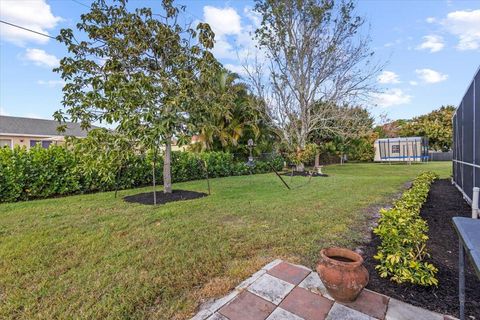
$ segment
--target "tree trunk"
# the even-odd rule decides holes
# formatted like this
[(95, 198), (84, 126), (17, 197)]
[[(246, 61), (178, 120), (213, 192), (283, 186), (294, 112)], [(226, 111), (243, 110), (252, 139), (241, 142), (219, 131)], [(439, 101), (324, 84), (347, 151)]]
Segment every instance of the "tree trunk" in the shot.
[(172, 193), (171, 172), (171, 139), (169, 138), (165, 144), (164, 164), (163, 169), (164, 194), (165, 193)]
[[(303, 162), (299, 162), (301, 163), (296, 164), (296, 169), (294, 169), (298, 172), (304, 172), (305, 168), (305, 166)], [(305, 144), (304, 142), (300, 142), (300, 144), (297, 148), (297, 155), (303, 151), (304, 149), (305, 151)]]
[(206, 161), (203, 161), (205, 170), (207, 183), (208, 187), (208, 193), (210, 196), (211, 192), (210, 183), (209, 181), (208, 166)]
[(120, 177), (122, 168), (120, 168), (117, 173), (115, 180), (115, 193), (114, 197), (117, 198), (118, 188), (119, 179)]
[(300, 172), (304, 172), (305, 168), (304, 164), (302, 163), (300, 163), (296, 165), (296, 171)]
[(315, 168), (317, 169), (320, 165), (320, 152), (317, 151), (315, 155)]
[(153, 191), (153, 195), (154, 205), (158, 204), (157, 203), (156, 198), (156, 160), (157, 152), (155, 149), (154, 153), (152, 167), (152, 177)]

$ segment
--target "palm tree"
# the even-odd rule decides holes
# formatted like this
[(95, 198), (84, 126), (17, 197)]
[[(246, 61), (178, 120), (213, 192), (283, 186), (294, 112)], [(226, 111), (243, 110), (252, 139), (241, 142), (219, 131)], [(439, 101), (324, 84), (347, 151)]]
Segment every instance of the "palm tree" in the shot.
[(221, 149), (227, 150), (237, 147), (240, 139), (248, 132), (251, 135), (258, 136), (260, 130), (258, 126), (260, 113), (253, 107), (254, 100), (248, 92), (246, 84), (238, 81), (241, 78), (236, 74), (223, 69), (219, 71), (212, 84), (213, 90), (213, 96), (206, 94), (207, 108), (204, 108), (200, 113), (196, 115), (196, 127), (198, 132), (197, 136), (196, 143), (192, 145), (192, 149), (199, 151)]

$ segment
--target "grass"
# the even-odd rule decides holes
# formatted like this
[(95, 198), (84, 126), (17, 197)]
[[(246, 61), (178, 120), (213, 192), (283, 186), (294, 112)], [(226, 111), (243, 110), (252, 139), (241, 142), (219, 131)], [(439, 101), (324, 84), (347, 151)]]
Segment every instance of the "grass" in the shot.
[[(185, 319), (192, 315), (200, 302), (209, 297), (220, 296), (270, 260), (280, 257), (314, 267), (321, 247), (333, 245), (353, 247), (365, 236), (361, 229), (368, 223), (364, 208), (386, 201), (401, 188), (403, 184), (424, 170), (432, 170), (444, 177), (450, 176), (450, 164), (437, 162), (417, 165), (353, 164), (329, 166), (323, 170), (331, 176), (327, 178), (314, 178), (306, 185), (304, 177), (285, 178), (295, 189), (287, 191), (274, 174), (212, 179), (212, 196), (194, 200), (172, 203), (156, 207), (124, 202), (121, 197), (151, 190), (147, 188), (120, 191), (117, 199), (112, 192), (0, 205), (0, 318), (37, 319), (73, 318), (94, 319)], [(173, 187), (205, 192), (206, 184), (203, 180), (177, 184)]]

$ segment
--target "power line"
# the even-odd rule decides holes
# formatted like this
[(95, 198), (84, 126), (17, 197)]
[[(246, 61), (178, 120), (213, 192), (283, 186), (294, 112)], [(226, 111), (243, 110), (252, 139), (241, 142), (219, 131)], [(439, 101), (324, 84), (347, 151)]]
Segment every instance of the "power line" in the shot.
[(12, 23), (1, 20), (0, 19), (0, 23), (3, 23), (7, 25), (11, 26), (27, 31), (40, 35), (56, 40), (58, 40), (54, 37), (37, 31), (20, 26)]
[(70, 0), (80, 5), (85, 7), (89, 8), (91, 7), (79, 1), (75, 0)]

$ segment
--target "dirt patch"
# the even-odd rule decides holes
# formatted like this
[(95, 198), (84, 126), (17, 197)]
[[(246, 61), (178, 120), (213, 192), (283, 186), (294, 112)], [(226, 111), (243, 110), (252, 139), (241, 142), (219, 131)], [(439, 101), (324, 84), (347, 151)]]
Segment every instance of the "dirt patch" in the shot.
[[(156, 191), (156, 196), (157, 204), (164, 204), (170, 202), (180, 201), (201, 198), (207, 196), (207, 194), (203, 193), (185, 190), (174, 190), (170, 194)], [(124, 199), (126, 202), (135, 203), (139, 203), (149, 205), (153, 205), (154, 203), (153, 192), (148, 192), (146, 193), (142, 193), (130, 196), (125, 196)]]
[(378, 225), (378, 220), (380, 217), (380, 210), (384, 208), (391, 208), (394, 202), (400, 198), (404, 191), (410, 188), (413, 182), (409, 181), (402, 185), (399, 191), (392, 195), (388, 201), (388, 203), (382, 200), (382, 202), (376, 203), (373, 204), (363, 210), (363, 215), (366, 216), (366, 221), (363, 225), (362, 223), (356, 224), (351, 227), (356, 233), (360, 233), (364, 235), (364, 239), (363, 239), (361, 244), (356, 247), (354, 251), (363, 256), (364, 256), (365, 248), (369, 246), (373, 236), (372, 230)]
[(294, 171), (292, 172), (286, 172), (281, 175), (286, 176), (293, 176), (314, 177), (328, 177), (328, 175), (326, 174), (320, 174), (317, 172), (312, 172), (306, 171), (302, 172), (298, 171)]
[[(365, 264), (370, 274), (370, 281), (367, 288), (417, 306), (442, 313), (459, 317), (458, 286), (458, 238), (452, 223), (451, 218), (455, 216), (471, 217), (471, 209), (463, 199), (461, 194), (448, 180), (444, 179), (433, 182), (426, 202), (422, 208), (421, 215), (427, 222), (429, 227), (427, 247), (431, 257), (430, 261), (439, 269), (437, 276), (439, 283), (438, 288), (429, 288), (407, 284), (397, 284), (379, 277), (375, 269), (376, 262), (373, 257), (380, 242), (378, 237), (372, 234), (372, 241), (364, 249)], [(480, 319), (480, 281), (476, 276), (468, 258), (465, 272), (466, 286), (466, 319)]]

